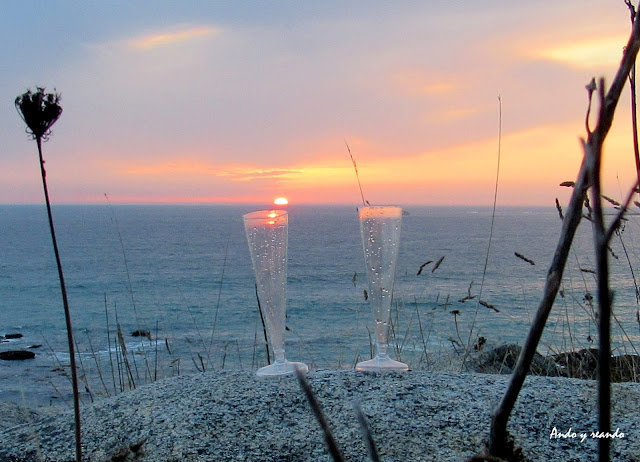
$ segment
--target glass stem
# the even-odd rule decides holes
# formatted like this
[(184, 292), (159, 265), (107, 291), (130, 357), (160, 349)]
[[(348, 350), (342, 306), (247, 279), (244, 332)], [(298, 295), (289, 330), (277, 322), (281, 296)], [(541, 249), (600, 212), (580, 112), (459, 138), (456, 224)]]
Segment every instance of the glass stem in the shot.
[(388, 341), (388, 330), (389, 326), (388, 323), (376, 321), (376, 338), (377, 356), (382, 357), (387, 357)]
[(275, 363), (280, 364), (284, 363), (285, 361), (285, 351), (282, 347), (281, 349), (274, 349), (275, 361)]
[(387, 357), (387, 353), (388, 345), (387, 343), (377, 343), (377, 356), (382, 358)]

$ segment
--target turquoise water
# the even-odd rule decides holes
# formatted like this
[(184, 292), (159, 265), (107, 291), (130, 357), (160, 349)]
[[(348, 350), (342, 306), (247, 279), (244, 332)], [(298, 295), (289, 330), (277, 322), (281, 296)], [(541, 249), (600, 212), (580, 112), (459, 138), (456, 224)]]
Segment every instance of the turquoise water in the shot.
[[(259, 207), (231, 205), (56, 205), (54, 214), (80, 358), (93, 394), (118, 387), (125, 365), (116, 362), (116, 315), (132, 358), (131, 370), (137, 385), (156, 377), (193, 372), (199, 369), (256, 368), (265, 364), (265, 352), (254, 287), (254, 278), (241, 216)], [(483, 285), (483, 276), (491, 226), (491, 208), (411, 207), (403, 218), (394, 300), (392, 356), (400, 356), (414, 368), (428, 367), (423, 353), (452, 352), (456, 342), (465, 343), (483, 335), (491, 343), (522, 342), (541, 297), (545, 276), (559, 236), (561, 222), (554, 208), (498, 208)], [(367, 288), (356, 206), (290, 206), (289, 215), (288, 304), (286, 342), (287, 357), (320, 368), (348, 368), (370, 355), (369, 333), (374, 325), (363, 291)], [(0, 361), (0, 400), (57, 402), (67, 397), (68, 383), (61, 372), (68, 363), (62, 304), (44, 206), (30, 205), (0, 206), (0, 334), (21, 333), (23, 338), (0, 344), (0, 351), (38, 345), (36, 359), (22, 363)], [(585, 347), (596, 339), (592, 311), (585, 299), (587, 292), (595, 296), (594, 275), (579, 269), (594, 269), (590, 225), (584, 222), (564, 279), (563, 294), (554, 307), (541, 351)], [(613, 241), (612, 278), (616, 299), (615, 313), (623, 328), (613, 331), (619, 351), (640, 341), (635, 290), (625, 250), (634, 268), (638, 268), (639, 222), (632, 216), (620, 240)], [(152, 339), (143, 342), (129, 334), (138, 329), (150, 330)], [(535, 266), (515, 256), (515, 251), (533, 261)], [(97, 379), (99, 363), (105, 384)], [(476, 303), (479, 297), (495, 310)], [(443, 256), (440, 266), (432, 273), (433, 266)], [(421, 264), (432, 260), (417, 276)], [(461, 302), (469, 293), (476, 298)]]

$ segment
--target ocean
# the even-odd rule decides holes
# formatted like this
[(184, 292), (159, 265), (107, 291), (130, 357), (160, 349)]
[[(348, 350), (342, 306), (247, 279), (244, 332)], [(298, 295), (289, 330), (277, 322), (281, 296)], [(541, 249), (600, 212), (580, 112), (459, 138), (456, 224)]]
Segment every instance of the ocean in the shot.
[[(241, 215), (266, 207), (244, 205), (52, 205), (72, 315), (85, 401), (165, 377), (207, 370), (237, 369), (254, 370), (266, 363), (265, 343), (256, 300), (255, 281)], [(403, 218), (392, 315), (391, 356), (405, 361), (414, 369), (430, 369), (434, 356), (452, 354), (483, 336), (489, 345), (523, 341), (541, 298), (546, 274), (560, 234), (561, 222), (555, 207), (533, 208), (498, 207), (491, 241), (492, 208), (406, 206)], [(289, 221), (286, 352), (287, 359), (306, 362), (311, 368), (353, 368), (357, 361), (370, 358), (373, 321), (364, 293), (367, 286), (356, 206), (293, 206), (288, 207)], [(34, 360), (0, 362), (0, 400), (38, 405), (69, 402), (68, 356), (62, 303), (45, 208), (38, 205), (1, 205), (0, 210), (0, 335), (19, 334), (23, 336), (0, 343), (0, 351), (29, 348), (37, 354)], [(552, 311), (539, 352), (564, 351), (598, 345), (591, 297), (596, 298), (591, 226), (583, 220), (570, 258), (560, 294)], [(639, 267), (640, 223), (637, 216), (631, 216), (612, 244), (611, 272), (615, 298), (614, 343), (616, 353), (632, 352), (640, 346), (640, 325), (634, 278)], [(131, 336), (137, 330), (147, 330), (151, 338)], [(126, 347), (128, 364), (123, 360), (122, 345)]]

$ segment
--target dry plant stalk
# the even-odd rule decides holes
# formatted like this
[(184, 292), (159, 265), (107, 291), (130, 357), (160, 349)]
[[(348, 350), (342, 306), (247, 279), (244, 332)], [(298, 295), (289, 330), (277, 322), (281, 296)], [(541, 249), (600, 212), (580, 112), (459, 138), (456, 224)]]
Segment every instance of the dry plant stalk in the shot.
[(66, 287), (55, 231), (46, 178), (45, 163), (42, 152), (42, 142), (48, 140), (51, 133), (51, 128), (61, 115), (60, 97), (58, 93), (47, 93), (43, 87), (37, 87), (35, 92), (28, 90), (15, 99), (15, 106), (27, 127), (27, 131), (37, 143), (41, 174), (50, 231), (58, 273), (64, 310), (70, 358), (70, 364), (72, 375), (72, 385), (74, 402), (76, 457), (77, 462), (81, 462), (82, 458), (80, 411), (77, 371), (76, 367), (73, 331)]
[(295, 373), (315, 416), (324, 433), (325, 440), (331, 456), (334, 462), (343, 462), (344, 460), (343, 456), (338, 447), (318, 401), (313, 391), (305, 378), (303, 373), (298, 369), (296, 369)]
[[(623, 209), (609, 229), (605, 231), (602, 219), (601, 198), (599, 188), (600, 162), (603, 144), (611, 126), (620, 95), (631, 70), (634, 65), (640, 44), (640, 22), (636, 13), (630, 38), (624, 51), (623, 58), (609, 91), (605, 95), (603, 79), (599, 87), (600, 109), (596, 128), (591, 132), (587, 114), (586, 127), (588, 138), (583, 143), (585, 154), (563, 222), (562, 232), (547, 276), (543, 297), (511, 378), (508, 388), (492, 416), (489, 444), (489, 453), (494, 456), (509, 457), (505, 452), (508, 436), (507, 423), (525, 379), (554, 301), (559, 289), (571, 245), (578, 225), (582, 217), (582, 207), (587, 199), (586, 190), (595, 182), (593, 194), (595, 220), (594, 229), (598, 266), (600, 317), (600, 368), (598, 405), (599, 411), (599, 432), (608, 432), (610, 428), (610, 382), (609, 370), (610, 356), (609, 331), (611, 308), (611, 300), (608, 288), (607, 259), (607, 244), (622, 218)], [(607, 438), (600, 438), (599, 443), (599, 461), (608, 461), (610, 442)], [(589, 86), (590, 99), (594, 88)], [(627, 201), (631, 200), (631, 194)]]
[(352, 154), (349, 146), (346, 140), (345, 139), (345, 144), (347, 148), (348, 152), (354, 168), (357, 181), (362, 200), (363, 206), (370, 205), (368, 201), (366, 201), (363, 192), (361, 184), (359, 177), (359, 174), (356, 162)]

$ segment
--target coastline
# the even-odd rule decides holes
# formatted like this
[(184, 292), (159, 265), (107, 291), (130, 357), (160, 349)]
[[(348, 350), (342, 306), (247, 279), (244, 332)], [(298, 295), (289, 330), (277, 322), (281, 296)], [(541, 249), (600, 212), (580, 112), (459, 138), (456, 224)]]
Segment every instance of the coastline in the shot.
[[(155, 461), (245, 460), (252, 461), (330, 461), (323, 435), (294, 376), (259, 380), (252, 372), (214, 372), (166, 379), (82, 408), (85, 457), (92, 461), (124, 460)], [(506, 388), (510, 376), (468, 373), (418, 372), (374, 374), (351, 371), (314, 370), (308, 374), (308, 381), (315, 392), (346, 460), (369, 460), (354, 410), (354, 404), (359, 404), (367, 418), (383, 461), (462, 461), (481, 452), (488, 433), (491, 412)], [(598, 442), (589, 436), (582, 442), (579, 433), (597, 431), (596, 382), (587, 380), (531, 376), (526, 380), (508, 429), (531, 460), (566, 461), (595, 460)], [(37, 411), (27, 414), (24, 423), (0, 431), (0, 461), (64, 461), (73, 459), (73, 415), (69, 410), (53, 415), (37, 415)], [(625, 437), (612, 439), (612, 460), (632, 460), (640, 454), (640, 408), (640, 383), (619, 383), (613, 385), (612, 430), (618, 428)], [(550, 438), (555, 426), (556, 433), (577, 432), (578, 438)]]

